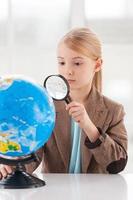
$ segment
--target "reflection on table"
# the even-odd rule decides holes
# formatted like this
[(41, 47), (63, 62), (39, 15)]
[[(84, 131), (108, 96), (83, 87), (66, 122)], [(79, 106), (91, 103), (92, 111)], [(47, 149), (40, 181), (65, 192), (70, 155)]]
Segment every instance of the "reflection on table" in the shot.
[(99, 200), (131, 200), (132, 198), (132, 190), (133, 178), (133, 174), (112, 175), (94, 174), (42, 174), (38, 174), (39, 178), (41, 178), (46, 181), (46, 186), (44, 186), (39, 188), (31, 189), (15, 189), (17, 190), (11, 189), (1, 189), (0, 192), (0, 200), (45, 200), (43, 199), (52, 200), (56, 199), (59, 200)]

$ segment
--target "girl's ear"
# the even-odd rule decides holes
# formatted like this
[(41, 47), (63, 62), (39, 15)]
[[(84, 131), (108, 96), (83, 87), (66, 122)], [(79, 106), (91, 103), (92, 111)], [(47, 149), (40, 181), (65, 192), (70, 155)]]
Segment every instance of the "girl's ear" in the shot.
[(96, 72), (100, 71), (103, 63), (103, 60), (100, 58), (99, 57), (96, 61), (95, 66), (95, 72)]

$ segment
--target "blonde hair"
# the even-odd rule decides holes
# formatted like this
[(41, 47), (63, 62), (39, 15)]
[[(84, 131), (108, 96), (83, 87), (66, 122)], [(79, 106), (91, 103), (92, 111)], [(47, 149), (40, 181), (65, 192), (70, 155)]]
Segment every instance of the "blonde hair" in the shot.
[[(69, 48), (90, 58), (94, 60), (100, 59), (102, 55), (101, 50), (101, 44), (97, 36), (93, 31), (88, 28), (77, 28), (73, 29), (69, 32), (62, 38), (61, 42), (63, 41)], [(101, 70), (97, 72), (96, 72), (93, 79), (92, 85), (94, 85), (100, 93), (102, 90), (102, 72)]]

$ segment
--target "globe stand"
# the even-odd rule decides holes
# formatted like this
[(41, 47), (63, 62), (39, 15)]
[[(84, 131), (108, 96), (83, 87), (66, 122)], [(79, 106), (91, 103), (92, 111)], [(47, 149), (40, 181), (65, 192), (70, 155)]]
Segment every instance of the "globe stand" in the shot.
[(32, 154), (22, 159), (17, 160), (13, 160), (4, 158), (0, 158), (0, 163), (8, 165), (11, 165), (16, 166), (14, 171), (13, 174), (9, 175), (5, 178), (3, 178), (0, 182), (0, 188), (12, 189), (33, 188), (40, 187), (45, 185), (45, 182), (42, 180), (26, 172), (24, 164), (25, 164), (29, 163), (33, 161), (37, 161), (38, 159), (37, 155), (36, 154)]

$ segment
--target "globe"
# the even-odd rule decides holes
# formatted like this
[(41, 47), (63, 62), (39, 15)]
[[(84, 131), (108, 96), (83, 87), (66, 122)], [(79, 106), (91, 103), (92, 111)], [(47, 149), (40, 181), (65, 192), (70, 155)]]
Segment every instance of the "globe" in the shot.
[(51, 135), (54, 127), (55, 121), (55, 109), (52, 98), (48, 94), (46, 90), (34, 81), (20, 76), (8, 76), (0, 78), (0, 154), (3, 156), (8, 156), (15, 157), (24, 156), (35, 152), (47, 142)]

